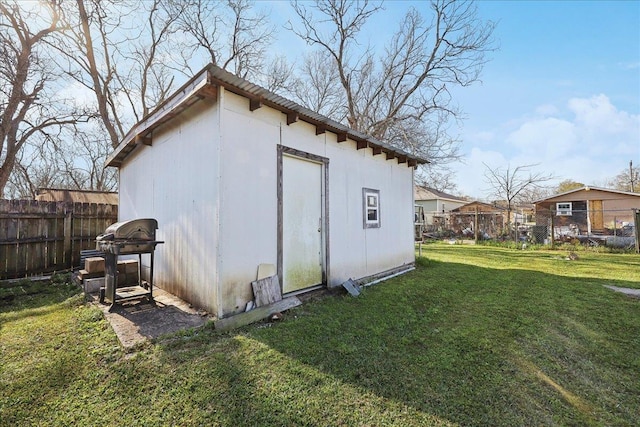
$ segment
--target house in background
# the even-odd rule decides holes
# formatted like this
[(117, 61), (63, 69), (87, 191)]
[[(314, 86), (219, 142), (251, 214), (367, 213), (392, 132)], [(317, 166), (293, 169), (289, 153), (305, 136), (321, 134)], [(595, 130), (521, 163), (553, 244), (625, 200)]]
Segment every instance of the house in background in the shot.
[[(134, 126), (107, 160), (108, 165), (119, 168), (119, 219), (156, 218), (159, 228), (155, 238), (165, 242), (156, 249), (154, 269), (155, 284), (221, 319), (243, 311), (253, 296), (251, 284), (261, 263), (275, 266), (283, 296), (293, 295), (322, 287), (336, 287), (351, 277), (364, 282), (411, 270), (414, 266), (413, 193), (413, 173), (416, 166), (426, 161), (340, 124), (210, 64), (202, 70), (147, 117)], [(143, 256), (144, 268), (150, 267)]]
[(634, 223), (634, 210), (640, 209), (640, 193), (634, 193), (609, 189), (585, 186), (580, 188), (539, 200), (535, 202), (536, 218), (536, 224), (540, 226), (548, 226), (553, 223), (556, 236), (571, 235), (571, 236), (596, 234), (609, 235), (624, 235)]
[(39, 201), (58, 202), (83, 203), (90, 203), (101, 204), (118, 205), (118, 193), (92, 190), (73, 190), (65, 189), (39, 188), (35, 199)]
[(415, 204), (422, 207), (424, 213), (425, 231), (440, 231), (449, 229), (449, 212), (467, 203), (467, 201), (459, 197), (455, 196), (424, 186), (415, 185), (414, 190), (414, 194)]

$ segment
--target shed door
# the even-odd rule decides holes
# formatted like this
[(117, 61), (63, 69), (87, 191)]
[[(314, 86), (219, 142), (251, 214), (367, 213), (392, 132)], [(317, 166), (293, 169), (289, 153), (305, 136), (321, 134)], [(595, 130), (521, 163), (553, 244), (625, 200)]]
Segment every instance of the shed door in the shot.
[(282, 155), (282, 254), (283, 294), (307, 288), (322, 283), (323, 264), (322, 259), (322, 164), (296, 157)]

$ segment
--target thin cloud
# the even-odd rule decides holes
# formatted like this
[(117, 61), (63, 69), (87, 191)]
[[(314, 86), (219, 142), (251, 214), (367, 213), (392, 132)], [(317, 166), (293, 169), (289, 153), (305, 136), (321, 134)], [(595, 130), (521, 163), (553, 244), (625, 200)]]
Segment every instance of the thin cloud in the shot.
[(550, 104), (546, 104), (544, 105), (538, 106), (535, 111), (537, 115), (543, 116), (544, 117), (557, 115), (559, 113), (559, 109), (554, 105)]
[[(630, 160), (640, 163), (640, 115), (636, 115), (617, 109), (606, 95), (600, 94), (585, 98), (572, 98), (561, 106), (546, 104), (535, 109), (535, 114), (527, 115), (517, 125), (513, 122), (504, 133), (495, 135), (491, 149), (484, 150), (476, 139), (475, 147), (470, 150), (465, 166), (458, 171), (458, 188), (465, 193), (476, 196), (484, 195), (483, 175), (484, 171), (483, 163), (496, 166), (527, 164), (539, 164), (538, 169), (555, 175), (560, 179), (570, 179), (591, 184), (605, 182), (621, 171)], [(486, 131), (488, 135), (493, 131)]]
[(626, 70), (635, 70), (640, 68), (640, 62), (620, 62), (622, 63), (618, 63), (618, 65), (621, 69)]

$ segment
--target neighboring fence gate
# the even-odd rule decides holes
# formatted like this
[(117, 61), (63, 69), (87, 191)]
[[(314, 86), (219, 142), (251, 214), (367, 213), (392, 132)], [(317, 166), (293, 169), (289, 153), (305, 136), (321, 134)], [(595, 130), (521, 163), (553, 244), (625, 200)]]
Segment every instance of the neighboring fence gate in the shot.
[(118, 205), (59, 202), (45, 202), (26, 200), (0, 200), (0, 279), (16, 278), (75, 267), (80, 264), (80, 250), (95, 249), (95, 237), (106, 229), (108, 225), (117, 222)]

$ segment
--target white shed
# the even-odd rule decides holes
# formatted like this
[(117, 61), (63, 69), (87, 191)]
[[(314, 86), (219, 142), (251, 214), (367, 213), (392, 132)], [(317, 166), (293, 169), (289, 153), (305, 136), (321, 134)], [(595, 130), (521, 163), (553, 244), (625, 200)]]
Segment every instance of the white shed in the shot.
[(264, 263), (276, 265), (283, 295), (292, 295), (321, 287), (336, 287), (349, 278), (367, 281), (410, 270), (415, 263), (413, 232), (413, 174), (415, 166), (426, 161), (342, 125), (210, 64), (201, 71), (151, 114), (135, 125), (107, 160), (107, 164), (119, 168), (119, 221), (147, 217), (158, 219), (157, 239), (166, 243), (157, 247), (154, 268), (154, 281), (156, 285), (221, 318), (243, 311), (253, 296), (250, 283), (255, 280), (258, 265)]

